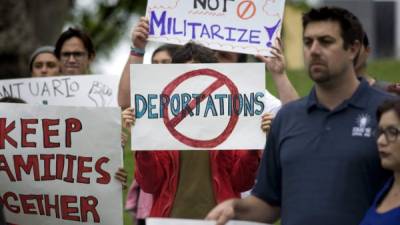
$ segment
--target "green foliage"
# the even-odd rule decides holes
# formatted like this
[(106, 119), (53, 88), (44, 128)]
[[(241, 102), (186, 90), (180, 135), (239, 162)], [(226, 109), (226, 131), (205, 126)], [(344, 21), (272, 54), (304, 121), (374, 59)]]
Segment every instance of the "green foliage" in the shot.
[[(392, 82), (400, 82), (400, 76), (398, 72), (400, 69), (400, 61), (392, 60), (378, 60), (371, 62), (368, 66), (368, 74), (369, 74), (376, 79), (381, 80)], [(304, 96), (308, 94), (313, 84), (307, 74), (307, 71), (301, 70), (291, 70), (293, 71), (288, 71), (288, 75), (295, 89), (296, 89), (300, 96)], [(271, 77), (267, 72), (267, 88), (270, 92), (276, 96), (277, 92)]]
[(94, 9), (75, 10), (71, 20), (72, 24), (77, 25), (88, 33), (94, 42), (94, 46), (98, 55), (108, 55), (113, 47), (117, 44), (122, 36), (130, 34), (130, 19), (133, 13), (144, 14), (147, 1), (145, 0), (118, 0), (114, 1), (108, 0), (96, 0)]

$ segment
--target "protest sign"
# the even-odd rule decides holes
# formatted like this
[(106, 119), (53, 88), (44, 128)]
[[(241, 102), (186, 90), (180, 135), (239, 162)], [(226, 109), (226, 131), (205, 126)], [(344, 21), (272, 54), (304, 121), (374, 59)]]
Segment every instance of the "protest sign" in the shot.
[(191, 40), (213, 49), (251, 54), (271, 55), (270, 51), (275, 39), (280, 36), (285, 2), (284, 0), (270, 1), (272, 0), (238, 0), (234, 1), (226, 0), (148, 0), (147, 9), (147, 16), (149, 19), (149, 40), (182, 45)]
[[(161, 218), (150, 218), (146, 219), (146, 225), (217, 225), (216, 221), (208, 220), (203, 220), (185, 219), (181, 219)], [(267, 225), (269, 224), (255, 222), (245, 221), (231, 220), (226, 223), (226, 225)]]
[(122, 191), (121, 184), (114, 177), (115, 172), (122, 166), (122, 155), (120, 137), (120, 108), (97, 108), (46, 106), (6, 103), (0, 103), (0, 201), (3, 205), (6, 218), (9, 223), (22, 225), (29, 224), (51, 225), (58, 224), (67, 225), (86, 224), (90, 225), (99, 224), (107, 225), (111, 224), (122, 225)]
[(136, 122), (132, 129), (132, 150), (161, 150), (212, 149), (262, 149), (265, 144), (265, 135), (260, 128), (262, 115), (266, 106), (264, 102), (265, 90), (265, 79), (264, 64), (259, 63), (237, 64), (219, 64), (185, 64), (175, 65), (171, 64), (147, 65), (131, 64), (131, 105), (135, 107)]
[(64, 106), (118, 106), (117, 99), (118, 88), (119, 80), (119, 76), (101, 75), (82, 75), (78, 76), (59, 76), (38, 78), (16, 79), (0, 80), (0, 98), (10, 96), (20, 98), (31, 104), (55, 105)]

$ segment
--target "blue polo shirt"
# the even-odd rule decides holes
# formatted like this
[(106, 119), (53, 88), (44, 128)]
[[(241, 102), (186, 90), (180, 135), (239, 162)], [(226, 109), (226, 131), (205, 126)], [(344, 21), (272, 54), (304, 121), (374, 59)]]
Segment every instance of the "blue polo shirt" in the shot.
[(280, 110), (273, 122), (269, 135), (256, 183), (251, 194), (272, 205), (281, 207), (282, 225), (358, 225), (364, 214), (372, 203), (375, 195), (389, 176), (389, 173), (381, 168), (374, 133), (377, 127), (376, 116), (377, 107), (390, 95), (375, 89), (371, 88), (365, 80), (361, 80), (360, 84), (351, 98), (345, 101), (332, 111), (319, 104), (316, 97), (315, 89), (306, 97), (285, 106)]

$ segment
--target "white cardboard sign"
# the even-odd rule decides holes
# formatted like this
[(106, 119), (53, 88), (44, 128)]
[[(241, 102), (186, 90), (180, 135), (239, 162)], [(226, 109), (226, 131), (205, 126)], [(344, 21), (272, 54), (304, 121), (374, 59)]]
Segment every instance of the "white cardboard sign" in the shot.
[(0, 80), (0, 98), (3, 97), (10, 96), (20, 98), (24, 100), (29, 104), (53, 105), (64, 106), (94, 106), (101, 107), (112, 106), (118, 107), (117, 98), (119, 80), (119, 76), (103, 75), (76, 75), (74, 76), (60, 76), (36, 78), (12, 79)]
[(131, 105), (135, 108), (136, 122), (132, 129), (132, 150), (175, 150), (216, 149), (220, 150), (243, 149), (263, 149), (266, 137), (261, 128), (261, 117), (266, 107), (264, 100), (265, 94), (265, 69), (263, 63), (227, 64), (216, 64), (167, 64), (151, 65), (135, 64), (131, 65)]
[(148, 0), (147, 9), (147, 16), (149, 19), (149, 40), (182, 45), (190, 41), (198, 42), (209, 48), (220, 50), (251, 54), (270, 55), (270, 47), (274, 44), (274, 40), (279, 37), (282, 23), (285, 0), (192, 0)]
[[(150, 218), (146, 219), (146, 225), (217, 225), (216, 221), (208, 220), (203, 220), (185, 219), (181, 219), (161, 218)], [(267, 225), (269, 224), (254, 222), (246, 221), (232, 220), (226, 223), (226, 225)]]
[(57, 224), (69, 225), (84, 224), (92, 225), (99, 224), (107, 225), (111, 224), (122, 225), (122, 191), (121, 184), (114, 177), (115, 172), (122, 166), (122, 152), (120, 142), (120, 108), (97, 108), (46, 106), (6, 103), (0, 103), (0, 196), (4, 209), (5, 216), (8, 222), (21, 225), (30, 224), (50, 225)]

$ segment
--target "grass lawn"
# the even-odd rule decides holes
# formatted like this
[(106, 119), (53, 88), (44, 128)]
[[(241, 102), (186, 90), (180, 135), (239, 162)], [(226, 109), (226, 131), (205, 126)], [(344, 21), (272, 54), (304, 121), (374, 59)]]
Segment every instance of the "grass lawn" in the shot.
[[(372, 62), (368, 66), (368, 73), (372, 75), (375, 79), (384, 80), (392, 82), (400, 82), (400, 61), (388, 60), (381, 60)], [(312, 83), (305, 71), (289, 71), (288, 74), (289, 78), (300, 95), (303, 96), (307, 95), (310, 90), (312, 86)], [(133, 172), (133, 167), (134, 163), (133, 161), (132, 154), (129, 149), (130, 148), (125, 148), (124, 153), (124, 165), (129, 174), (128, 180), (128, 184), (130, 184), (132, 180)], [(277, 93), (270, 76), (267, 73), (267, 89), (276, 96), (276, 92)], [(130, 225), (132, 224), (130, 216), (126, 213), (124, 213), (124, 225)], [(124, 200), (126, 197), (126, 191), (124, 191)], [(130, 146), (130, 143), (127, 143), (127, 146)]]

